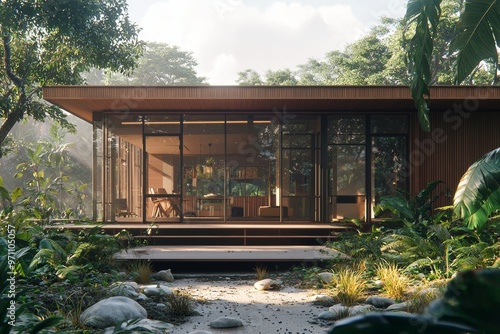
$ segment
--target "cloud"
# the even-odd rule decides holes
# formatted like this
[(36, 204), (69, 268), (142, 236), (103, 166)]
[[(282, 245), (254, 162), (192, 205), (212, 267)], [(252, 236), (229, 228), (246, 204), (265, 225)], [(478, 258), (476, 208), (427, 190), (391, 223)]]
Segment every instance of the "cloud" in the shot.
[(256, 69), (260, 74), (269, 69), (275, 70), (285, 68), (294, 69), (297, 65), (305, 63), (309, 58), (321, 58), (328, 51), (341, 49), (358, 38), (366, 27), (354, 15), (350, 6), (343, 5), (315, 6), (301, 3), (269, 2), (264, 6), (257, 7), (239, 0), (171, 0), (157, 2), (151, 5), (139, 23), (143, 30), (140, 37), (146, 40), (157, 41), (179, 46), (183, 50), (192, 52), (199, 65), (197, 69), (199, 74), (207, 77), (210, 84), (234, 84), (237, 77), (237, 72), (249, 68)]

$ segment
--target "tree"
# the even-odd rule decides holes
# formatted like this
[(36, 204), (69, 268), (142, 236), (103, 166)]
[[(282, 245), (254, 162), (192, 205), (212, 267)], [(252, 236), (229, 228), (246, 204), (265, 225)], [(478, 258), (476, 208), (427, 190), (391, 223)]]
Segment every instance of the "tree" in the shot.
[[(498, 53), (497, 49), (500, 45), (500, 1), (494, 0), (464, 0), (466, 1), (455, 1), (461, 5), (459, 20), (452, 35), (452, 41), (449, 46), (450, 50), (449, 55), (454, 64), (454, 84), (460, 84), (474, 75), (479, 68), (489, 62), (494, 65), (485, 68), (492, 72), (493, 84), (498, 82)], [(409, 0), (406, 13), (404, 18), (405, 26), (404, 43), (411, 79), (410, 89), (418, 111), (419, 119), (422, 129), (426, 131), (430, 130), (429, 110), (427, 104), (427, 99), (431, 97), (429, 88), (432, 83), (433, 63), (433, 55), (435, 51), (436, 40), (439, 35), (439, 23), (449, 18), (449, 14), (443, 16), (443, 9), (445, 2), (441, 0)]]
[(139, 58), (137, 67), (130, 76), (124, 75), (120, 73), (109, 73), (101, 83), (119, 85), (206, 85), (206, 78), (202, 77), (198, 77), (195, 69), (197, 62), (193, 57), (191, 52), (181, 51), (178, 46), (173, 46), (163, 43), (148, 42), (145, 46), (143, 55)]
[(293, 73), (290, 69), (284, 69), (280, 70), (275, 70), (277, 71), (268, 70), (265, 75), (265, 79), (264, 84), (267, 85), (297, 85), (298, 82)]
[(48, 105), (41, 100), (41, 88), (46, 85), (69, 84), (82, 84), (81, 74), (92, 67), (105, 68), (124, 73), (133, 68), (142, 51), (142, 43), (138, 39), (138, 27), (129, 20), (126, 0), (100, 1), (87, 0), (59, 1), (50, 0), (34, 1), (9, 0), (3, 1), (0, 10), (0, 31), (2, 38), (0, 53), (2, 64), (0, 71), (0, 117), (2, 121), (0, 128), (0, 157), (8, 134), (14, 125), (26, 116), (31, 116), (36, 120), (43, 120), (48, 117), (56, 120), (69, 129), (73, 127), (66, 119), (66, 115), (57, 107)]
[(238, 79), (235, 81), (240, 85), (245, 86), (262, 85), (263, 83), (261, 79), (259, 74), (254, 70), (250, 69), (246, 69), (246, 70), (239, 72), (238, 73)]

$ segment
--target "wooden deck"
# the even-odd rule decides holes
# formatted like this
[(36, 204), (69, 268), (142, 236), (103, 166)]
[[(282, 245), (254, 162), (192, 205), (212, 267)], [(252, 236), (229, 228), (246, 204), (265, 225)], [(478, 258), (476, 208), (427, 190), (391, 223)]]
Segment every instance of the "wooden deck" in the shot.
[(147, 240), (150, 246), (181, 246), (199, 246), (203, 245), (210, 246), (255, 246), (318, 245), (335, 237), (339, 233), (345, 231), (349, 228), (341, 224), (296, 223), (253, 222), (245, 223), (167, 223), (149, 224), (127, 223), (119, 223), (99, 225), (93, 224), (62, 224), (49, 226), (53, 228), (76, 229), (84, 229), (99, 226), (109, 234), (115, 234), (126, 229), (134, 238)]
[(244, 246), (238, 247), (226, 246), (146, 246), (131, 249), (123, 251), (115, 257), (119, 260), (144, 260), (178, 262), (203, 262), (207, 261), (218, 262), (250, 262), (255, 261), (269, 262), (273, 261), (278, 262), (308, 262), (332, 259), (334, 257), (341, 257), (344, 255), (322, 246)]

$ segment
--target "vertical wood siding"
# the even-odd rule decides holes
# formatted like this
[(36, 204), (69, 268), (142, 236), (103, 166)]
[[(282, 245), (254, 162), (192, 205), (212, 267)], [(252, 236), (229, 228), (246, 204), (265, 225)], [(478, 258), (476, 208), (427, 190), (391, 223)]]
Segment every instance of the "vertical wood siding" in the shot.
[(463, 111), (463, 113), (450, 110), (443, 112), (431, 112), (431, 133), (425, 133), (421, 131), (416, 115), (412, 116), (412, 124), (410, 140), (410, 190), (412, 194), (416, 194), (425, 187), (427, 183), (437, 180), (445, 182), (437, 189), (441, 191), (449, 191), (451, 198), (441, 198), (435, 206), (451, 205), (456, 188), (461, 177), (471, 164), (488, 152), (500, 146), (500, 112)]

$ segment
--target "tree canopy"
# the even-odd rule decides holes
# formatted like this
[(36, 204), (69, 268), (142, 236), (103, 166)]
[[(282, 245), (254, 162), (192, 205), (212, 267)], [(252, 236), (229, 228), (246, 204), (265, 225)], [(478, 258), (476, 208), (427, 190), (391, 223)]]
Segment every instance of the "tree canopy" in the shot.
[(99, 75), (94, 79), (96, 84), (131, 85), (206, 85), (206, 78), (198, 76), (195, 69), (197, 62), (194, 58), (191, 52), (181, 51), (178, 46), (171, 46), (164, 43), (146, 42), (143, 55), (138, 59), (137, 66), (130, 75), (114, 72), (110, 72), (105, 75)]
[(0, 93), (1, 97), (0, 108), (0, 157), (8, 134), (14, 125), (28, 115), (37, 120), (43, 120), (48, 117), (58, 121), (64, 126), (71, 128), (71, 124), (66, 120), (65, 115), (59, 108), (44, 103), (41, 98), (41, 88), (46, 85), (69, 84), (79, 84), (83, 82), (81, 74), (92, 67), (105, 68), (124, 73), (133, 68), (142, 52), (143, 43), (138, 39), (139, 28), (129, 20), (126, 0), (99, 1), (87, 0), (57, 1), (43, 0), (5, 0), (0, 7), (0, 31), (2, 38), (0, 52), (2, 63), (0, 70)]
[[(365, 36), (349, 45), (343, 50), (334, 50), (327, 53), (323, 59), (309, 59), (306, 63), (298, 65), (296, 72), (285, 68), (278, 71), (267, 71), (262, 78), (255, 70), (249, 69), (239, 73), (237, 83), (241, 85), (264, 85), (268, 84), (279, 85), (287, 84), (310, 85), (411, 85), (413, 72), (409, 71), (406, 60), (407, 53), (403, 46), (403, 37), (408, 38), (413, 30), (403, 19), (382, 18), (379, 25), (372, 28)], [(450, 46), (453, 41), (454, 32), (460, 18), (461, 0), (443, 0), (440, 6), (441, 18), (436, 25), (436, 32), (433, 42), (433, 50), (429, 57), (430, 65), (428, 75), (428, 84), (454, 84), (453, 72), (457, 57), (457, 53), (450, 53)], [(481, 84), (489, 83), (488, 70), (492, 67), (484, 66), (474, 71), (473, 75), (468, 78), (468, 83)], [(275, 73), (288, 74), (279, 76)], [(410, 70), (414, 69), (410, 63)]]

